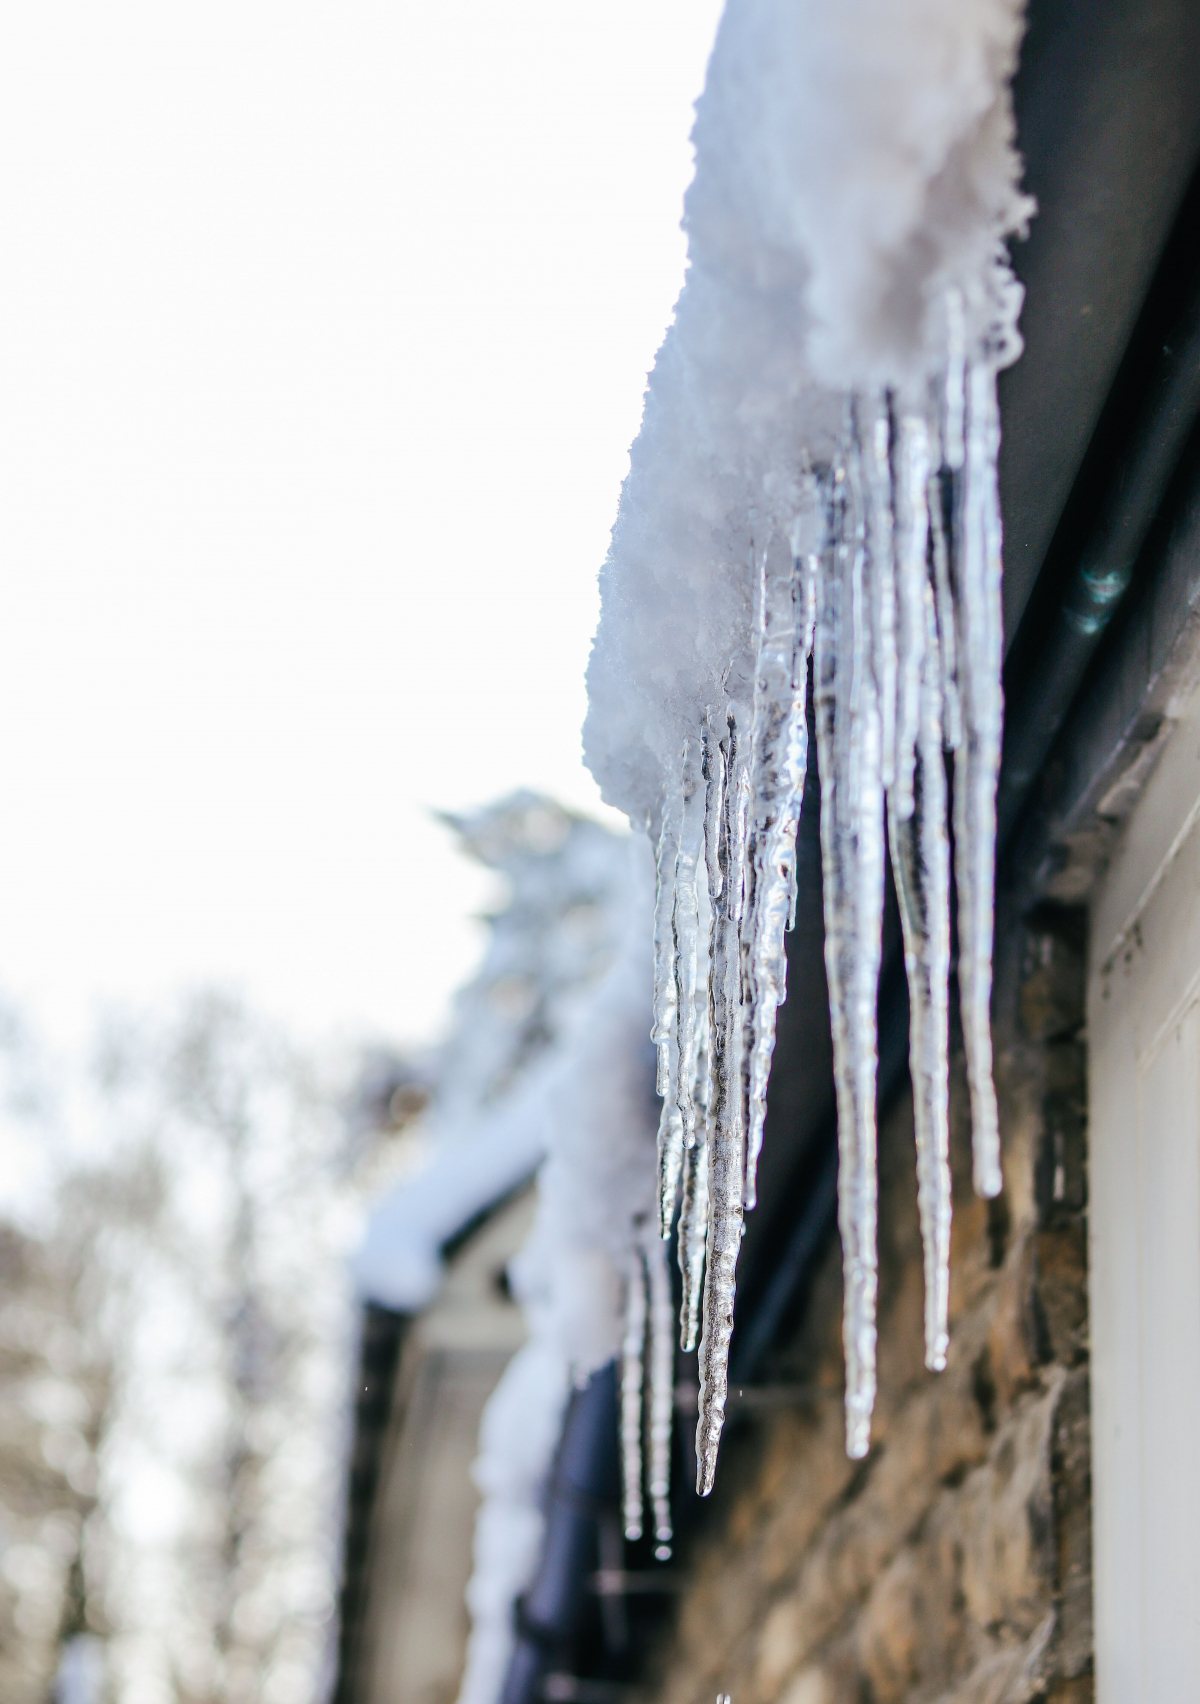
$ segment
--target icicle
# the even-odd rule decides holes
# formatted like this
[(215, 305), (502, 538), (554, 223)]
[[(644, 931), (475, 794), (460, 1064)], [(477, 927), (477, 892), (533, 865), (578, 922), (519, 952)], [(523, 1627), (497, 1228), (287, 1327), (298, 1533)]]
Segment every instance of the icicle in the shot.
[(851, 1458), (866, 1455), (875, 1389), (876, 1207), (876, 1003), (880, 959), (883, 887), (883, 805), (880, 716), (870, 648), (870, 565), (864, 548), (859, 447), (852, 442), (848, 468), (836, 473), (831, 496), (831, 542), (820, 589), (815, 648), (815, 700), (822, 793), (821, 825), (826, 964), (830, 998), (839, 1135), (839, 1223), (844, 1251), (847, 1450)]
[(669, 1498), (670, 1486), (671, 1433), (674, 1402), (674, 1326), (671, 1291), (666, 1251), (660, 1239), (647, 1241), (645, 1256), (649, 1285), (649, 1422), (650, 1444), (648, 1467), (648, 1484), (652, 1505), (657, 1559), (668, 1560), (673, 1533)]
[(682, 1119), (676, 1089), (677, 1060), (673, 1052), (668, 1065), (668, 1079), (661, 1108), (657, 1143), (659, 1235), (665, 1240), (670, 1238), (685, 1151)]
[(677, 1255), (682, 1284), (680, 1319), (680, 1346), (686, 1351), (696, 1350), (699, 1333), (708, 1210), (707, 1168), (708, 1164), (708, 1108), (709, 1086), (708, 1011), (699, 1014), (694, 1094), (696, 1109), (696, 1143), (684, 1155), (677, 1243)]
[[(950, 949), (949, 902), (949, 844), (946, 831), (946, 782), (942, 732), (942, 671), (938, 652), (934, 591), (927, 579), (922, 585), (923, 642), (919, 680), (919, 726), (912, 814), (904, 817), (898, 795), (889, 797), (889, 836), (902, 924), (910, 1002), (909, 1048), (917, 1151), (918, 1197), (924, 1252), (926, 1366), (939, 1371), (946, 1364), (951, 1216), (951, 1183), (948, 1159), (948, 984)], [(914, 485), (924, 502), (924, 474), (913, 467)]]
[(720, 896), (723, 880), (718, 854), (719, 828), (722, 814), (725, 776), (725, 760), (724, 753), (710, 726), (706, 724), (702, 736), (702, 767), (706, 790), (704, 831), (705, 839), (705, 858), (710, 901), (714, 901)]
[(700, 1330), (702, 1292), (708, 1216), (708, 1144), (706, 1138), (699, 1136), (696, 1145), (685, 1154), (678, 1242), (678, 1258), (682, 1281), (682, 1301), (680, 1319), (680, 1347), (686, 1351), (695, 1350)]
[(625, 1332), (622, 1348), (621, 1373), (621, 1449), (623, 1492), (623, 1514), (625, 1537), (632, 1542), (641, 1539), (643, 1529), (642, 1462), (643, 1365), (647, 1306), (645, 1267), (639, 1252), (632, 1260), (627, 1281)]
[(661, 827), (656, 860), (657, 885), (654, 926), (655, 970), (652, 1040), (657, 1048), (657, 1091), (662, 1098), (657, 1144), (660, 1235), (669, 1237), (675, 1206), (683, 1149), (683, 1130), (677, 1090), (677, 1048), (674, 1044), (679, 1023), (677, 921), (678, 886), (677, 879), (686, 804), (685, 796), (689, 748), (685, 742), (681, 764), (681, 777), (664, 788)]
[(670, 1044), (676, 1016), (676, 1001), (673, 968), (674, 947), (673, 934), (674, 888), (682, 812), (682, 789), (679, 780), (671, 777), (664, 786), (659, 837), (656, 850), (656, 898), (654, 920), (654, 974), (652, 1040), (657, 1048), (657, 1092), (664, 1097), (668, 1093), (670, 1070)]
[[(668, 1237), (680, 1198), (678, 1258), (683, 1279), (681, 1342), (690, 1349), (700, 1332), (699, 1492), (711, 1490), (724, 1415), (735, 1278), (744, 1210), (753, 1205), (777, 1015), (786, 987), (785, 931), (796, 921), (795, 844), (807, 764), (806, 690), (811, 655), (822, 801), (821, 832), (825, 935), (839, 1129), (839, 1215), (845, 1272), (847, 1451), (866, 1454), (875, 1389), (877, 1000), (881, 953), (886, 811), (911, 997), (910, 1051), (926, 1285), (926, 1360), (933, 1369), (946, 1364), (951, 1187), (948, 1164), (949, 849), (945, 752), (955, 753), (954, 834), (959, 913), (959, 981), (974, 1131), (976, 1190), (995, 1195), (1002, 1181), (989, 1023), (994, 892), (995, 796), (1001, 737), (1000, 526), (995, 464), (998, 441), (994, 364), (968, 361), (963, 299), (947, 296), (947, 362), (931, 418), (880, 394), (851, 399), (843, 460), (802, 515), (789, 551), (776, 536), (758, 558), (757, 645), (751, 718), (731, 709), (720, 730), (708, 720), (664, 791), (659, 841), (654, 1030), (664, 1102), (659, 1140), (661, 1235)], [(708, 1006), (697, 1008), (697, 990), (707, 961)]]
[(762, 557), (760, 572), (758, 661), (756, 670), (753, 739), (753, 824), (747, 868), (745, 955), (746, 1166), (744, 1196), (747, 1210), (756, 1204), (756, 1169), (765, 1122), (767, 1085), (775, 1042), (776, 1012), (786, 993), (785, 931), (793, 905), (795, 885), (795, 845), (807, 766), (808, 738), (806, 707), (808, 660), (811, 643), (811, 563), (806, 555), (778, 540)]
[(890, 456), (890, 430), (886, 398), (858, 399), (856, 411), (858, 457), (863, 485), (866, 559), (869, 565), (871, 656), (880, 725), (880, 770), (883, 786), (890, 787), (895, 777), (897, 692), (897, 622)]
[[(692, 1089), (695, 1059), (697, 962), (699, 911), (697, 887), (697, 867), (705, 845), (705, 813), (707, 789), (701, 774), (701, 755), (694, 740), (685, 753), (682, 800), (682, 819), (676, 866), (673, 918), (674, 970), (677, 1008), (675, 1090), (683, 1147), (694, 1145), (696, 1123)], [(668, 1235), (674, 1208), (674, 1190), (669, 1201), (664, 1197), (661, 1206), (664, 1237)]]
[(730, 713), (725, 751), (725, 793), (717, 847), (722, 888), (713, 909), (710, 985), (711, 1098), (709, 1124), (708, 1183), (709, 1203), (703, 1303), (703, 1329), (699, 1352), (700, 1391), (696, 1449), (698, 1493), (706, 1496), (712, 1489), (727, 1392), (727, 1358), (733, 1320), (736, 1264), (741, 1241), (744, 1138), (741, 1054), (740, 969), (740, 933), (750, 784), (734, 715)]
[(925, 602), (928, 573), (929, 523), (928, 519), (929, 435), (925, 419), (909, 415), (900, 420), (896, 450), (895, 516), (898, 655), (894, 782), (888, 801), (901, 821), (909, 819), (914, 810), (914, 772), (922, 713), (922, 670), (926, 641)]
[(982, 1196), (996, 1196), (1002, 1187), (997, 1106), (993, 1082), (990, 1022), (996, 821), (995, 804), (1002, 734), (1001, 540), (996, 468), (999, 433), (994, 370), (987, 364), (975, 364), (968, 371), (965, 461), (955, 562), (958, 623), (958, 673), (964, 728), (955, 759), (954, 814), (959, 936), (959, 990), (972, 1117), (975, 1189)]
[[(799, 565), (799, 575), (793, 584), (801, 602), (797, 615), (797, 659), (805, 659), (795, 683), (805, 700), (806, 770), (807, 766), (807, 701), (810, 666), (814, 649), (818, 586), (827, 520), (818, 482), (809, 475), (807, 494), (810, 500), (795, 525), (792, 541), (794, 554)], [(791, 933), (796, 924), (799, 893), (797, 859), (793, 857), (790, 870), (787, 931)]]
[(799, 895), (797, 861), (793, 858), (789, 878), (789, 883), (786, 932), (791, 932), (796, 925)]
[(930, 528), (930, 545), (934, 571), (943, 703), (943, 739), (947, 751), (956, 751), (961, 741), (961, 712), (957, 680), (956, 614), (949, 567), (947, 493), (952, 491), (952, 478), (948, 473), (934, 472), (929, 476), (927, 510)]

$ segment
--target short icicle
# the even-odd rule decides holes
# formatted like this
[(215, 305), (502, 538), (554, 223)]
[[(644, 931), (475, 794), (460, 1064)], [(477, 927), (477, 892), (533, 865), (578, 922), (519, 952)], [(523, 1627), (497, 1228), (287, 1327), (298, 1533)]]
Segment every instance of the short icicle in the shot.
[(674, 1403), (674, 1318), (666, 1249), (659, 1238), (648, 1239), (644, 1252), (649, 1284), (649, 1428), (648, 1487), (651, 1500), (657, 1559), (667, 1560), (673, 1535), (670, 1502), (671, 1433)]
[(625, 1538), (630, 1541), (640, 1540), (643, 1532), (643, 1495), (642, 1418), (647, 1304), (645, 1264), (639, 1250), (634, 1252), (627, 1279), (625, 1330), (622, 1344), (620, 1406), (621, 1427), (622, 1503)]
[(876, 1217), (876, 1004), (881, 948), (884, 843), (880, 713), (870, 645), (871, 565), (865, 546), (860, 452), (853, 433), (847, 467), (836, 469), (830, 488), (830, 537), (819, 596), (814, 665), (816, 720), (822, 789), (821, 827), (826, 967), (829, 987), (839, 1135), (839, 1224), (843, 1248), (847, 1450), (852, 1459), (867, 1454), (875, 1389)]
[(741, 1242), (745, 1140), (741, 1066), (740, 941), (749, 801), (749, 771), (740, 744), (736, 715), (730, 712), (725, 747), (725, 784), (717, 853), (722, 888), (713, 908), (710, 972), (710, 1010), (711, 1090), (708, 1151), (708, 1218), (699, 1367), (700, 1389), (696, 1445), (698, 1494), (707, 1495), (712, 1491), (728, 1386), (728, 1352), (733, 1323), (736, 1265)]

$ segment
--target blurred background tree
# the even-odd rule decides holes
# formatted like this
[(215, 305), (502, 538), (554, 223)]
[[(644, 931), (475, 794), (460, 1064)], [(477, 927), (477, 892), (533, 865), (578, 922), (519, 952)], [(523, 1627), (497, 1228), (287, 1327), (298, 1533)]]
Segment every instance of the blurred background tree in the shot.
[(8, 1704), (108, 1704), (308, 1704), (324, 1692), (332, 1651), (341, 1471), (353, 1352), (353, 1311), (342, 1259), (353, 1225), (358, 1172), (371, 1166), (371, 1140), (343, 1115), (342, 1072), (324, 1071), (235, 999), (209, 991), (153, 1021), (112, 1013), (103, 1024), (86, 1079), (52, 1117), (35, 1096), (21, 1112), (27, 1127), (45, 1124), (48, 1177), (37, 1201), (0, 1235), (0, 1693)]

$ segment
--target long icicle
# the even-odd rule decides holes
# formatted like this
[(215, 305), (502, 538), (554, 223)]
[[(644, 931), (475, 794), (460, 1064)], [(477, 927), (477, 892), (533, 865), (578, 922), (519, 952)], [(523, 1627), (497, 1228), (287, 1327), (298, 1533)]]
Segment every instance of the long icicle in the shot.
[(955, 759), (954, 813), (959, 935), (959, 988), (972, 1120), (975, 1189), (983, 1197), (995, 1196), (1002, 1188), (998, 1116), (992, 1071), (990, 1017), (995, 875), (996, 791), (1000, 761), (1003, 707), (1000, 673), (1002, 655), (1001, 542), (996, 470), (999, 430), (994, 370), (981, 362), (968, 368), (966, 379), (966, 427), (958, 544), (956, 548), (959, 682), (964, 728)]
[(942, 684), (933, 587), (925, 581), (923, 591), (924, 641), (919, 683), (919, 725), (912, 815), (901, 817), (899, 798), (889, 798), (889, 836), (902, 925), (910, 999), (909, 1048), (917, 1153), (918, 1199), (924, 1253), (926, 1366), (938, 1371), (946, 1365), (951, 1215), (951, 1182), (948, 1159), (948, 985), (950, 950), (949, 905), (949, 844), (946, 831), (946, 781), (942, 734)]
[(909, 1047), (917, 1159), (919, 1208), (924, 1252), (926, 1365), (940, 1371), (946, 1360), (951, 1209), (948, 1139), (949, 844), (946, 829), (946, 782), (943, 750), (945, 678), (938, 633), (938, 551), (930, 548), (930, 434), (927, 420), (910, 413), (899, 420), (894, 448), (899, 655), (896, 776), (888, 795), (889, 842), (903, 932), (906, 971), (910, 993)]
[(814, 671), (818, 750), (822, 781), (821, 826), (826, 968), (829, 986), (839, 1133), (839, 1224), (843, 1248), (847, 1450), (853, 1459), (866, 1455), (875, 1390), (876, 1214), (876, 1003), (881, 945), (883, 878), (883, 807), (879, 708), (869, 643), (869, 578), (862, 517), (861, 473), (856, 444), (852, 442), (848, 468), (836, 470), (831, 493), (831, 538), (818, 606)]
[(728, 1386), (728, 1352), (733, 1323), (736, 1265), (741, 1242), (744, 1139), (741, 1057), (740, 936), (749, 792), (747, 765), (740, 748), (736, 717), (730, 713), (725, 748), (725, 785), (718, 846), (721, 889), (713, 911), (710, 994), (711, 1100), (708, 1167), (709, 1208), (703, 1304), (703, 1327), (699, 1353), (700, 1390), (696, 1448), (698, 1494), (709, 1495), (713, 1485)]
[[(696, 999), (699, 911), (697, 884), (698, 865), (704, 853), (706, 793), (699, 742), (691, 741), (685, 753), (682, 796), (682, 817), (676, 868), (673, 916), (674, 972), (677, 1002), (675, 1092), (683, 1148), (689, 1148), (695, 1143), (696, 1127), (693, 1086), (697, 1015)], [(660, 1207), (664, 1236), (668, 1236), (673, 1215), (676, 1172), (668, 1201), (665, 1195)]]
[(664, 786), (661, 807), (661, 819), (656, 851), (656, 895), (654, 919), (654, 969), (652, 1039), (657, 1051), (657, 1092), (663, 1097), (668, 1092), (671, 1043), (675, 1020), (675, 985), (673, 973), (673, 916), (675, 877), (682, 812), (682, 788), (680, 779), (672, 774)]
[(683, 1153), (683, 1128), (677, 1088), (678, 1052), (676, 1041), (680, 1018), (678, 988), (679, 958), (677, 938), (678, 876), (687, 799), (686, 794), (689, 746), (684, 744), (680, 779), (664, 788), (661, 831), (658, 850), (655, 937), (654, 1021), (650, 1037), (657, 1047), (657, 1090), (662, 1098), (657, 1144), (659, 1229), (664, 1239), (670, 1235)]
[(807, 682), (812, 633), (813, 579), (811, 553), (777, 539), (762, 556), (760, 570), (758, 655), (755, 682), (753, 761), (754, 825), (747, 871), (745, 984), (749, 996), (744, 1043), (747, 1074), (745, 1208), (756, 1205), (756, 1171), (765, 1122), (767, 1086), (775, 1041), (776, 1013), (786, 991), (785, 931), (789, 924), (794, 892), (796, 843), (808, 757)]
[(722, 746), (711, 725), (706, 722), (702, 732), (702, 771), (705, 784), (705, 818), (704, 823), (705, 861), (710, 902), (715, 903), (721, 893), (724, 879), (718, 854), (720, 827), (724, 805), (725, 756)]
[(644, 1252), (649, 1284), (649, 1426), (648, 1487), (651, 1499), (657, 1559), (668, 1559), (673, 1535), (670, 1505), (670, 1473), (675, 1363), (673, 1307), (666, 1249), (659, 1238), (647, 1239)]
[[(725, 880), (718, 855), (724, 806), (725, 754), (712, 726), (706, 721), (702, 731), (702, 775), (705, 791), (703, 828), (710, 942), (707, 963), (708, 1002), (697, 1014), (697, 1040), (693, 1095), (696, 1117), (694, 1146), (684, 1150), (678, 1242), (678, 1258), (683, 1282), (680, 1321), (681, 1347), (695, 1351), (699, 1337), (708, 1221), (708, 1126), (712, 1096), (711, 1010), (713, 998), (712, 944), (716, 938), (716, 920)], [(661, 1234), (669, 1235), (669, 1224)]]
[(896, 772), (897, 705), (897, 608), (888, 403), (884, 396), (857, 399), (854, 411), (857, 439), (855, 459), (861, 470), (865, 516), (865, 559), (868, 573), (872, 670), (878, 707), (881, 781), (886, 789), (893, 785)]
[(929, 578), (929, 530), (928, 497), (930, 449), (928, 423), (918, 415), (906, 415), (899, 420), (894, 447), (894, 520), (898, 653), (894, 779), (889, 790), (889, 800), (900, 820), (907, 820), (914, 811), (914, 779), (922, 715), (922, 671), (926, 652), (925, 591)]
[(621, 1358), (621, 1451), (623, 1498), (623, 1520), (626, 1539), (632, 1542), (640, 1539), (643, 1532), (642, 1445), (643, 1377), (647, 1305), (645, 1266), (639, 1250), (634, 1250), (627, 1279), (625, 1327)]
[[(664, 920), (661, 882), (671, 865), (671, 987), (656, 986), (656, 1030), (665, 1089), (661, 1233), (668, 1235), (680, 1183), (681, 1342), (692, 1344), (701, 1312), (698, 1490), (711, 1490), (725, 1407), (735, 1271), (744, 1209), (753, 1205), (778, 1002), (785, 988), (784, 932), (795, 921), (795, 840), (806, 762), (805, 688), (811, 651), (823, 796), (821, 831), (826, 947), (839, 1127), (839, 1217), (845, 1262), (847, 1453), (866, 1454), (875, 1389), (877, 996), (881, 953), (885, 812), (901, 911), (912, 1014), (910, 1045), (926, 1276), (926, 1357), (930, 1367), (944, 1366), (947, 1346), (949, 1233), (948, 1098), (949, 841), (944, 751), (955, 753), (954, 838), (959, 910), (959, 982), (975, 1142), (975, 1188), (986, 1196), (1002, 1187), (990, 1033), (996, 787), (1001, 735), (1000, 522), (995, 472), (999, 432), (993, 364), (966, 360), (961, 300), (950, 298), (948, 361), (935, 423), (878, 395), (852, 399), (843, 464), (824, 478), (825, 542), (783, 558), (776, 540), (759, 559), (758, 643), (749, 739), (730, 713), (727, 735), (703, 728), (699, 767), (664, 805), (656, 931)], [(701, 844), (709, 879), (708, 1140), (695, 1081), (699, 895), (696, 880)]]

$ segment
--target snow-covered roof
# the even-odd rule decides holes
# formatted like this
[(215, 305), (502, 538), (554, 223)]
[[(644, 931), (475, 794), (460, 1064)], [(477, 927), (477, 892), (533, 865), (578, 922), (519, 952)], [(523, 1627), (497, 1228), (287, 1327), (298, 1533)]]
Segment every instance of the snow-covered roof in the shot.
[(351, 1265), (363, 1297), (401, 1311), (415, 1311), (431, 1300), (440, 1279), (442, 1245), (536, 1170), (549, 1143), (552, 1095), (567, 1066), (570, 1039), (619, 949), (629, 900), (629, 845), (619, 836), (539, 795), (524, 790), (479, 810), (447, 818), (468, 852), (503, 879), (507, 891), (490, 924), (482, 965), (457, 997), (450, 1032), (423, 1070), (433, 1089), (422, 1127), (423, 1162), (389, 1189), (370, 1215), (365, 1237)]
[(728, 0), (696, 115), (696, 175), (686, 201), (689, 274), (652, 375), (601, 583), (602, 612), (591, 660), (585, 754), (607, 798), (652, 834), (658, 861), (654, 1037), (659, 1049), (663, 1227), (696, 1144), (708, 1142), (699, 1458), (702, 1489), (711, 1489), (722, 1422), (743, 1210), (753, 1204), (777, 1005), (784, 999), (784, 935), (795, 900), (795, 838), (806, 773), (810, 663), (819, 764), (826, 952), (838, 1101), (840, 1221), (846, 1267), (847, 1449), (866, 1453), (875, 1385), (875, 1187), (876, 1009), (888, 849), (904, 922), (922, 1226), (927, 1248), (927, 1361), (945, 1364), (950, 1209), (947, 1120), (950, 816), (944, 757), (952, 752), (960, 991), (980, 1193), (1001, 1188), (989, 1021), (1002, 640), (996, 372), (1017, 357), (1020, 295), (1003, 243), (1034, 210), (1020, 189), (1010, 94), (1024, 12), (1016, 0)]

